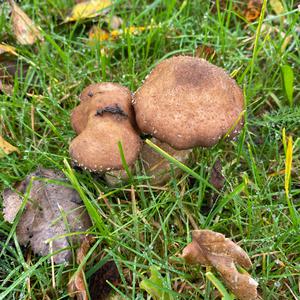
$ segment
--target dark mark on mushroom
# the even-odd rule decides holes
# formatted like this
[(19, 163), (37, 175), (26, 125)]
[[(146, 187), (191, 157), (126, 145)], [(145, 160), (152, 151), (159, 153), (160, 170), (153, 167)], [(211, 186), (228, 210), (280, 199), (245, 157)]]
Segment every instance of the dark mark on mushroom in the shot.
[(109, 106), (105, 107), (102, 109), (98, 109), (96, 112), (95, 116), (103, 116), (103, 115), (105, 112), (110, 113), (114, 115), (119, 115), (127, 118), (128, 116), (122, 109), (122, 108), (118, 106), (118, 104), (113, 105), (115, 106)]

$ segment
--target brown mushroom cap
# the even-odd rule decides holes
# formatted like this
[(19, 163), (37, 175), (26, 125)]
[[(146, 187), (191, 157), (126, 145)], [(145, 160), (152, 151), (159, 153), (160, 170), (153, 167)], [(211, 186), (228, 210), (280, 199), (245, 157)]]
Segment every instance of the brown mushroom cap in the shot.
[(211, 64), (204, 60), (187, 56), (178, 56), (165, 60), (156, 66), (146, 80), (140, 89), (135, 93), (133, 102), (138, 126), (142, 132), (150, 134), (177, 149), (187, 149), (196, 146), (211, 146), (215, 144), (234, 126), (243, 110), (243, 95), (240, 89), (233, 79), (232, 80), (224, 70)]
[(139, 136), (133, 128), (127, 117), (117, 115), (113, 115), (109, 113), (104, 113), (102, 116), (91, 114), (85, 129), (71, 142), (69, 151), (73, 160), (78, 166), (83, 167), (95, 172), (105, 172), (109, 170), (123, 169), (120, 151), (119, 152), (118, 142), (121, 142), (125, 158), (128, 165), (132, 165), (136, 160), (140, 151), (141, 145), (141, 141)]
[(124, 92), (124, 94), (130, 93), (130, 91), (125, 87), (117, 83), (107, 82), (103, 82), (101, 83), (95, 83), (91, 84), (84, 88), (79, 97), (81, 102), (85, 101), (93, 97), (97, 94), (116, 92)]
[(83, 131), (87, 124), (89, 117), (91, 113), (95, 113), (99, 110), (109, 107), (113, 108), (117, 106), (128, 116), (130, 121), (134, 127), (136, 126), (134, 113), (133, 108), (131, 102), (131, 93), (129, 89), (118, 84), (105, 82), (107, 83), (101, 83), (93, 84), (84, 89), (80, 97), (82, 102), (72, 111), (71, 118), (71, 124), (73, 129), (79, 134)]

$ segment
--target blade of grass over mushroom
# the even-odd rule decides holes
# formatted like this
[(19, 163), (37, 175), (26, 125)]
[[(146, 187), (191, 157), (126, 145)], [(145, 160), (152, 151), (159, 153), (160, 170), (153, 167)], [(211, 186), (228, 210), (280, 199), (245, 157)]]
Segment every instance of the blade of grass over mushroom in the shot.
[(88, 198), (82, 189), (80, 184), (77, 179), (76, 176), (70, 166), (66, 159), (64, 159), (64, 165), (66, 166), (66, 170), (64, 170), (64, 172), (67, 177), (70, 181), (75, 189), (79, 194), (86, 207), (87, 210), (93, 222), (96, 226), (100, 232), (102, 236), (106, 237), (109, 235), (109, 231), (104, 222), (102, 218), (97, 211), (96, 207), (94, 205)]
[(210, 272), (208, 272), (204, 274), (208, 279), (218, 290), (221, 294), (222, 296), (222, 300), (233, 300), (234, 298), (229, 294), (224, 286), (220, 280), (212, 273)]
[(219, 194), (220, 192), (212, 185), (205, 179), (201, 177), (201, 176), (191, 169), (182, 163), (177, 160), (152, 142), (148, 139), (146, 139), (146, 143), (157, 152), (172, 163), (176, 166), (196, 179), (200, 181), (210, 188), (215, 192)]
[(127, 164), (123, 149), (121, 141), (119, 141), (118, 144), (118, 146), (122, 162), (123, 167), (125, 170), (130, 180), (131, 183), (133, 179), (133, 177), (130, 171), (128, 164)]

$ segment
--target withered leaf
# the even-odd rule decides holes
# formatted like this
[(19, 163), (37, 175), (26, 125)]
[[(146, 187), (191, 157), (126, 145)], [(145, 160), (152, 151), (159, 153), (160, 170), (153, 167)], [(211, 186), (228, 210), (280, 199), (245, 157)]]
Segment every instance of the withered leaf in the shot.
[(155, 28), (157, 26), (139, 26), (137, 27), (133, 26), (127, 27), (123, 29), (116, 29), (109, 32), (100, 28), (97, 26), (93, 26), (89, 32), (89, 40), (90, 44), (92, 44), (96, 42), (100, 42), (110, 40), (115, 40), (119, 38), (124, 34), (135, 35), (142, 33), (142, 32), (151, 28)]
[(9, 143), (1, 136), (0, 137), (0, 158), (4, 157), (6, 153), (7, 155), (13, 152), (19, 152), (18, 148), (17, 148)]
[[(85, 282), (85, 272), (84, 274), (85, 265), (84, 265), (74, 273), (68, 283), (68, 292), (69, 296), (73, 298), (75, 297), (79, 300), (88, 300), (88, 295), (87, 288)], [(85, 257), (90, 247), (94, 240), (95, 239), (91, 236), (85, 236), (83, 239), (81, 244), (76, 253), (76, 260), (79, 265), (81, 264)]]
[(223, 175), (222, 174), (222, 165), (220, 159), (217, 159), (211, 171), (210, 182), (217, 190), (221, 190), (223, 188), (225, 181), (225, 179)]
[(195, 56), (199, 58), (203, 58), (207, 60), (212, 60), (216, 58), (216, 52), (213, 48), (206, 45), (200, 45), (196, 48), (195, 55)]
[(112, 289), (110, 285), (108, 283), (109, 281), (112, 285), (116, 286), (118, 285), (120, 281), (120, 277), (118, 269), (114, 261), (108, 261), (96, 272), (92, 275), (91, 280), (89, 286), (90, 295), (92, 300), (106, 300), (108, 297)]
[(4, 53), (10, 53), (8, 54), (16, 55), (17, 57), (16, 49), (12, 46), (5, 44), (0, 44), (0, 55)]
[(261, 11), (261, 9), (263, 1), (261, 0), (251, 0), (247, 2), (247, 7), (244, 12), (244, 17), (245, 17), (247, 21), (252, 22), (259, 18)]
[(111, 0), (89, 0), (91, 1), (87, 1), (81, 2), (81, 1), (74, 6), (69, 16), (67, 16), (64, 22), (76, 21), (89, 18), (93, 18), (102, 14), (103, 14), (107, 13), (108, 9), (112, 4)]
[(40, 31), (35, 25), (33, 22), (27, 15), (13, 0), (9, 0), (9, 3), (11, 7), (12, 12), (11, 17), (13, 28), (14, 33), (19, 43), (25, 45), (31, 45), (35, 43), (38, 39), (43, 41)]
[[(10, 222), (13, 220), (24, 199), (23, 195), (25, 192), (31, 180), (32, 186), (29, 192), (29, 197), (24, 210), (19, 220), (16, 231), (19, 243), (23, 245), (30, 244), (34, 253), (41, 255), (47, 255), (53, 251), (63, 250), (53, 256), (55, 263), (63, 263), (68, 261), (71, 255), (71, 251), (65, 248), (69, 248), (69, 243), (75, 244), (81, 242), (82, 236), (76, 232), (84, 232), (90, 227), (91, 223), (88, 215), (84, 208), (78, 193), (72, 188), (65, 186), (66, 180), (64, 176), (61, 172), (43, 168), (38, 168), (37, 170), (26, 177), (24, 181), (16, 188), (17, 192), (7, 189), (3, 193), (4, 219)], [(69, 233), (75, 233), (69, 237), (64, 236)], [(49, 240), (52, 239), (52, 246), (50, 249)]]
[(183, 249), (182, 257), (185, 259), (187, 263), (194, 264), (198, 264), (208, 266), (212, 266), (219, 272), (228, 288), (233, 292), (238, 299), (245, 300), (253, 300), (257, 299), (257, 289), (258, 283), (247, 273), (243, 274), (238, 271), (235, 264), (245, 268), (250, 268), (252, 265), (250, 259), (244, 250), (222, 234), (209, 230), (196, 230), (192, 232), (192, 242)]

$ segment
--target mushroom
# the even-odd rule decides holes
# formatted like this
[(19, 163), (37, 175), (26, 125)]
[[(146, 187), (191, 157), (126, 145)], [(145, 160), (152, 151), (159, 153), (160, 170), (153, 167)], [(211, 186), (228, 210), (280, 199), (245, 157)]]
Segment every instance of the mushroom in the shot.
[(207, 62), (206, 60), (187, 56), (177, 56), (163, 61), (157, 65), (146, 79), (144, 83), (136, 92), (133, 98), (133, 102), (138, 126), (142, 132), (149, 134), (179, 150), (188, 149), (197, 146), (209, 147), (214, 145), (231, 130), (236, 134), (242, 125), (240, 121), (243, 110), (243, 95), (240, 89), (233, 79), (232, 80), (224, 70)]
[[(145, 174), (151, 177), (149, 181), (151, 185), (162, 186), (171, 179), (171, 163), (167, 159), (162, 157), (159, 153), (152, 149), (148, 144), (144, 143), (140, 156), (145, 170)], [(191, 149), (185, 150), (177, 150), (173, 148), (169, 145), (160, 141), (155, 138), (152, 138), (151, 141), (159, 147), (166, 152), (171, 155), (181, 163), (187, 163), (190, 155), (192, 151)], [(174, 166), (174, 176), (177, 177), (182, 174), (182, 170)]]
[(132, 165), (136, 160), (141, 148), (141, 140), (134, 127), (134, 116), (131, 104), (131, 94), (128, 89), (117, 84), (111, 83), (101, 83), (96, 85), (92, 85), (90, 89), (95, 93), (89, 99), (84, 95), (88, 95), (88, 86), (81, 95), (81, 104), (73, 110), (71, 118), (72, 126), (78, 135), (70, 144), (70, 154), (74, 162), (79, 166), (94, 172), (105, 172), (111, 170), (118, 170), (123, 168), (122, 160), (118, 143), (121, 142), (125, 158), (128, 165)]
[[(134, 112), (131, 102), (131, 92), (127, 88), (120, 85), (116, 83), (105, 82), (103, 83), (98, 83), (92, 84), (85, 88), (79, 97), (81, 101), (80, 105), (75, 108), (72, 112), (71, 117), (71, 124), (76, 133), (80, 134), (87, 124), (88, 119), (91, 113), (95, 112), (95, 111), (107, 108), (111, 106), (111, 113), (114, 109), (116, 114), (118, 112), (118, 108), (122, 108), (125, 116), (126, 113), (132, 125), (136, 127)], [(118, 113), (121, 113), (120, 109)]]
[[(171, 171), (171, 164), (168, 160), (164, 158), (158, 153), (145, 143), (143, 143), (142, 149), (140, 153), (140, 161), (142, 164), (146, 175), (150, 177), (149, 180), (149, 184), (156, 186), (161, 186), (170, 180), (171, 176), (170, 169)], [(165, 143), (161, 142), (155, 138), (152, 138), (151, 141), (179, 161), (186, 164), (192, 151), (191, 149), (185, 150), (177, 150)], [(125, 170), (116, 170), (105, 173), (105, 180), (108, 185), (113, 187), (119, 185), (128, 181), (128, 176)], [(181, 169), (174, 167), (174, 174), (176, 178), (182, 173)], [(134, 165), (130, 169), (131, 174), (135, 172)]]

